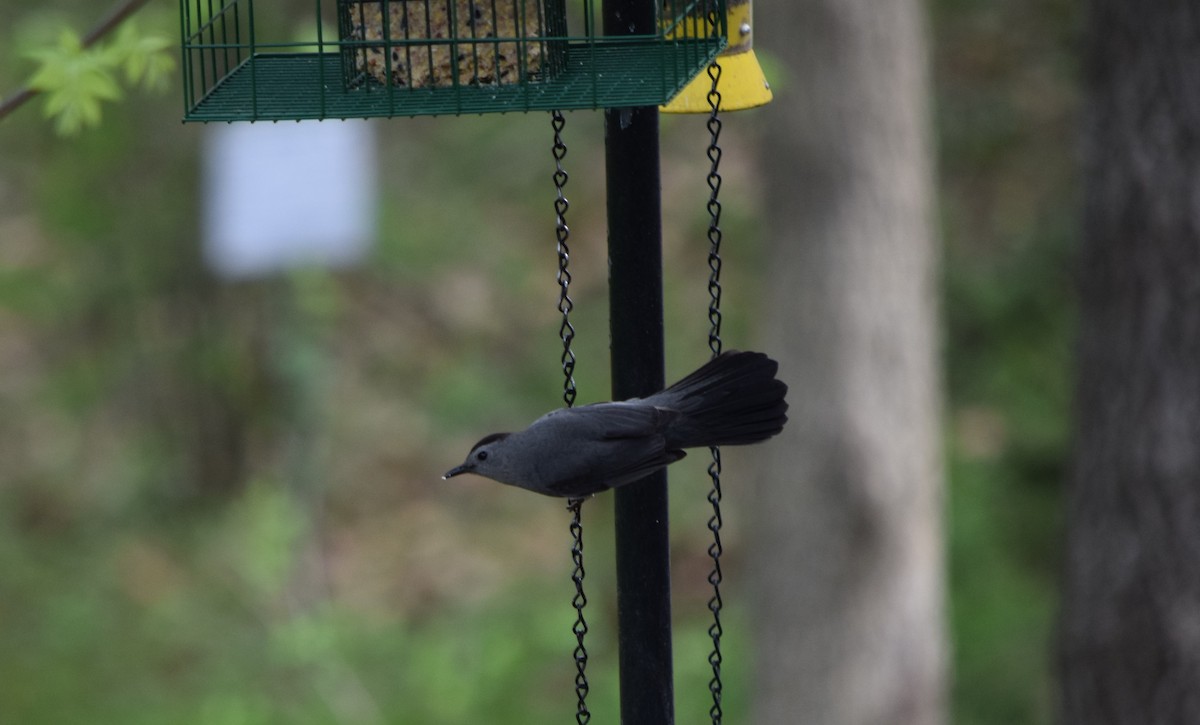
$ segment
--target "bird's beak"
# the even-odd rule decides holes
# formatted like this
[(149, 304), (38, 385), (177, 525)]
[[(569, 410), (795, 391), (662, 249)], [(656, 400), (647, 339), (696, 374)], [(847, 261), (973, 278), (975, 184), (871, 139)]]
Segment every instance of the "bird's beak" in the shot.
[(465, 465), (460, 465), (450, 470), (443, 475), (443, 480), (446, 480), (452, 477), (465, 473), (469, 472), (470, 469)]

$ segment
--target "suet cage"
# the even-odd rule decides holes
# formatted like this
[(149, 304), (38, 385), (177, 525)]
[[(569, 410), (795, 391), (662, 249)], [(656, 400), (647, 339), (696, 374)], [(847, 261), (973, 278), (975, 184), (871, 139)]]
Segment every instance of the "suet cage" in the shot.
[[(256, 0), (181, 0), (181, 24), (186, 121), (282, 120), (383, 117), (644, 106), (666, 103), (709, 64), (727, 43), (726, 0), (662, 0), (656, 4), (655, 34), (605, 36), (598, 3), (591, 0), (315, 0), (311, 13), (312, 31), (303, 41), (278, 39), (256, 26)], [(280, 0), (258, 0), (260, 15)]]

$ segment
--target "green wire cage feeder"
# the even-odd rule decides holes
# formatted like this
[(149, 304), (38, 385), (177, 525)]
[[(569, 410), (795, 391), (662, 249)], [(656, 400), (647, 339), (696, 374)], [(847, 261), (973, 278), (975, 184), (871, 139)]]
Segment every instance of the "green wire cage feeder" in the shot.
[[(297, 43), (274, 39), (256, 26), (256, 0), (180, 0), (186, 121), (238, 121), (384, 117), (658, 105), (668, 102), (727, 45), (725, 0), (663, 0), (658, 5), (657, 34), (606, 36), (600, 32), (597, 2), (586, 0), (314, 0), (311, 37)], [(260, 11), (278, 2), (259, 0)]]

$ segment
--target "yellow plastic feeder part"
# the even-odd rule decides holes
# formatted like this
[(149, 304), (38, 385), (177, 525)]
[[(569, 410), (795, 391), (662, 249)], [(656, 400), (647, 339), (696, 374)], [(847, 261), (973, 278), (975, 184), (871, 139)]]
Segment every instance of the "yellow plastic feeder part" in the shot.
[[(769, 84), (752, 48), (751, 0), (727, 0), (727, 23), (729, 44), (715, 59), (721, 68), (719, 88), (721, 96), (720, 109), (726, 111), (744, 110), (768, 104), (773, 97)], [(711, 113), (707, 97), (713, 85), (707, 73), (703, 72), (694, 78), (672, 99), (659, 109), (666, 113)]]

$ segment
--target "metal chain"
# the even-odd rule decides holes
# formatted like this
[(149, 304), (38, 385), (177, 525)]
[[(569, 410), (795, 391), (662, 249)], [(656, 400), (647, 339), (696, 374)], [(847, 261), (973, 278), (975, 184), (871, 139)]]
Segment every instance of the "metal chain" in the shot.
[[(713, 357), (719, 356), (722, 350), (721, 329), (722, 315), (720, 310), (721, 294), (720, 276), (722, 265), (720, 254), (722, 232), (720, 228), (721, 206), (719, 199), (721, 180), (719, 168), (722, 153), (719, 142), (722, 123), (719, 116), (721, 97), (718, 87), (721, 71), (720, 65), (715, 60), (708, 66), (708, 74), (712, 82), (707, 98), (711, 111), (707, 124), (711, 140), (706, 153), (711, 163), (707, 181), (711, 193), (706, 207), (711, 217), (707, 233), (710, 246), (708, 261), (710, 272), (708, 287), (710, 301), (708, 312), (710, 327), (708, 341)], [(722, 494), (720, 475), (722, 467), (720, 449), (714, 446), (710, 448), (713, 459), (707, 470), (713, 486), (707, 498), (712, 507), (712, 515), (707, 524), (714, 537), (707, 551), (714, 565), (708, 577), (713, 592), (708, 604), (713, 617), (709, 630), (713, 646), (708, 659), (713, 671), (709, 686), (713, 704), (709, 711), (713, 725), (720, 725), (723, 716), (722, 703), (723, 685), (721, 675), (723, 659), (720, 645), (723, 632), (720, 616), (723, 604), (720, 589), (723, 577), (720, 562), (723, 550), (720, 534), (723, 522), (720, 505)]]
[(576, 361), (571, 345), (575, 335), (575, 329), (568, 318), (574, 306), (569, 296), (569, 287), (572, 277), (569, 271), (569, 251), (568, 242), (570, 231), (565, 219), (570, 204), (563, 191), (569, 177), (562, 164), (568, 149), (562, 139), (562, 132), (565, 126), (565, 119), (561, 112), (552, 110), (552, 126), (554, 133), (552, 151), (555, 162), (555, 171), (552, 177), (556, 191), (554, 206), (556, 217), (555, 231), (557, 242), (558, 268), (557, 280), (560, 290), (558, 309), (562, 316), (559, 332), (563, 345), (561, 361), (564, 378), (563, 399), (567, 407), (572, 407), (577, 393), (573, 377)]
[(573, 653), (576, 666), (575, 687), (577, 702), (576, 721), (577, 725), (584, 725), (590, 721), (590, 713), (586, 704), (589, 686), (586, 674), (588, 655), (584, 642), (588, 629), (584, 614), (584, 609), (587, 603), (583, 585), (584, 578), (583, 545), (581, 515), (582, 499), (571, 499), (568, 503), (568, 510), (573, 514), (570, 527), (573, 543), (571, 554), (574, 567), (571, 579), (575, 586), (575, 594), (571, 602), (577, 614), (572, 630), (576, 638), (576, 646)]
[[(570, 231), (565, 219), (570, 204), (563, 191), (569, 177), (562, 164), (568, 150), (562, 139), (562, 132), (565, 127), (565, 118), (559, 110), (551, 113), (554, 136), (552, 151), (555, 162), (553, 180), (556, 191), (554, 206), (556, 217), (555, 231), (557, 242), (558, 268), (557, 280), (560, 290), (558, 309), (562, 316), (559, 332), (563, 345), (561, 360), (564, 377), (563, 400), (567, 407), (573, 406), (577, 392), (573, 376), (576, 360), (571, 346), (576, 332), (568, 317), (574, 306), (569, 296), (569, 286), (572, 278), (569, 269), (569, 251), (568, 242)], [(572, 516), (569, 528), (572, 538), (571, 555), (573, 564), (572, 581), (576, 589), (571, 603), (577, 614), (572, 630), (577, 642), (572, 654), (576, 665), (575, 690), (577, 700), (576, 725), (586, 725), (591, 719), (586, 703), (589, 687), (586, 672), (588, 656), (584, 640), (588, 630), (584, 612), (587, 601), (584, 589), (583, 532), (581, 516), (582, 499), (570, 499), (567, 504)]]

